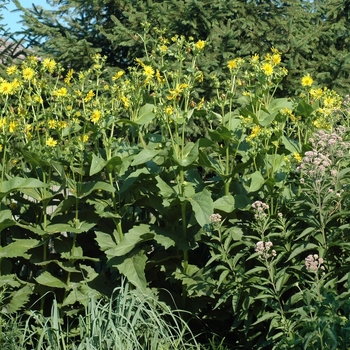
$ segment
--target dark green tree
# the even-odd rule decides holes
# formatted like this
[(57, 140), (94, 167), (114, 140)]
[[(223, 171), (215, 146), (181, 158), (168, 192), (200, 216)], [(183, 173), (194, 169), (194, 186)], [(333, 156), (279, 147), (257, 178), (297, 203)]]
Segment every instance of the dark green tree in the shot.
[(200, 64), (202, 69), (207, 73), (212, 72), (221, 75), (228, 59), (239, 56), (245, 58), (255, 53), (262, 55), (269, 51), (274, 46), (284, 54), (283, 62), (291, 73), (284, 85), (284, 89), (296, 92), (300, 77), (306, 73), (310, 73), (320, 85), (326, 85), (342, 93), (346, 91), (349, 66), (349, 0), (291, 0), (287, 1), (267, 0), (171, 0), (167, 1), (151, 0), (144, 1), (132, 0), (48, 0), (49, 4), (55, 6), (55, 10), (45, 10), (38, 6), (34, 6), (29, 10), (25, 10), (17, 0), (13, 0), (23, 12), (23, 24), (28, 28), (24, 32), (31, 47), (36, 47), (40, 54), (54, 57), (66, 67), (85, 68), (91, 65), (91, 56), (96, 53), (107, 56), (108, 65), (117, 66), (124, 69), (133, 64), (136, 57), (142, 58), (145, 54), (144, 46), (152, 53), (152, 45), (157, 37), (161, 35), (171, 38), (175, 34), (188, 36), (193, 36), (195, 40), (202, 39), (207, 41), (206, 55)]

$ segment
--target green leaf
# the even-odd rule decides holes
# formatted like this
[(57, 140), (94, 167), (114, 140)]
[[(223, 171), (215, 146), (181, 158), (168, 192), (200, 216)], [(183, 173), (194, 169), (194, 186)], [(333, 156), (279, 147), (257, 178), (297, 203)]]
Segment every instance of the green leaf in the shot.
[(108, 173), (112, 173), (114, 169), (117, 173), (118, 173), (123, 162), (122, 158), (118, 156), (114, 156), (107, 162), (106, 167)]
[(307, 118), (308, 117), (313, 113), (314, 109), (311, 105), (306, 102), (304, 101), (306, 100), (301, 100), (298, 105), (296, 109), (296, 112), (300, 115)]
[(301, 152), (300, 146), (298, 142), (292, 139), (288, 138), (283, 135), (282, 138), (282, 142), (285, 148), (293, 154), (294, 152), (299, 153)]
[(308, 250), (315, 249), (319, 248), (318, 247), (316, 244), (312, 243), (302, 243), (304, 244), (299, 243), (299, 244), (293, 246), (292, 248), (292, 252), (287, 261), (289, 261), (293, 258), (299, 254)]
[(146, 104), (140, 108), (137, 118), (135, 121), (138, 125), (145, 125), (150, 123), (155, 117), (155, 115), (153, 111), (154, 109), (154, 105), (152, 104)]
[(9, 296), (10, 302), (5, 305), (1, 306), (6, 309), (7, 313), (11, 313), (16, 312), (23, 308), (26, 304), (29, 299), (31, 294), (33, 293), (33, 288), (29, 285), (25, 285), (25, 286), (17, 290), (12, 292)]
[(106, 255), (111, 258), (115, 256), (123, 256), (130, 252), (131, 250), (135, 248), (137, 244), (151, 240), (154, 238), (154, 234), (151, 229), (149, 225), (142, 224), (138, 226), (135, 226), (130, 230), (126, 233), (122, 241), (115, 247), (107, 250)]
[(104, 191), (112, 193), (115, 192), (115, 188), (111, 185), (105, 182), (99, 181), (95, 182), (92, 182), (84, 183), (81, 188), (81, 191), (75, 195), (74, 190), (75, 192), (75, 189), (71, 189), (73, 195), (74, 195), (79, 198), (83, 198), (91, 194), (92, 192), (97, 191)]
[(8, 194), (8, 193), (23, 189), (43, 188), (47, 187), (47, 185), (41, 181), (37, 179), (31, 178), (27, 178), (15, 177), (7, 181), (0, 183), (1, 192), (0, 193), (0, 198), (2, 198)]
[(102, 158), (93, 154), (92, 157), (89, 174), (91, 176), (98, 173), (99, 172), (106, 166), (107, 162)]
[(265, 180), (260, 171), (255, 171), (255, 172), (247, 176), (247, 177), (251, 179), (251, 182), (249, 188), (249, 192), (255, 192), (259, 190), (265, 182)]
[(4, 258), (25, 257), (30, 257), (27, 253), (29, 249), (33, 248), (39, 244), (40, 243), (38, 240), (32, 239), (18, 239), (18, 240), (0, 248), (0, 259), (6, 257)]
[(210, 223), (210, 215), (212, 215), (214, 208), (213, 202), (211, 196), (211, 192), (206, 189), (205, 188), (202, 192), (198, 193), (197, 193), (191, 198), (189, 198), (189, 202), (190, 202), (195, 215), (195, 217), (199, 225), (202, 227)]
[(229, 213), (233, 212), (235, 208), (235, 200), (233, 196), (231, 195), (225, 195), (214, 202), (213, 205), (214, 209), (215, 209)]
[(116, 242), (114, 241), (111, 235), (100, 231), (95, 231), (96, 238), (95, 239), (99, 246), (102, 251), (113, 249), (117, 246)]
[(155, 150), (145, 149), (136, 155), (131, 164), (133, 166), (144, 164), (151, 160), (158, 154), (162, 151), (160, 150)]
[(45, 168), (50, 166), (50, 163), (42, 159), (42, 157), (37, 154), (36, 153), (25, 150), (21, 150), (21, 152), (24, 158), (27, 162), (35, 167)]
[(1, 210), (0, 213), (0, 232), (4, 229), (8, 227), (16, 225), (16, 221), (13, 220), (11, 210), (7, 210), (7, 209), (5, 210)]
[(182, 157), (181, 159), (176, 159), (176, 157), (174, 157), (175, 161), (180, 165), (184, 167), (186, 167), (190, 165), (197, 160), (199, 153), (199, 144), (197, 141), (195, 144), (192, 142), (190, 142), (185, 145), (183, 152)]
[(131, 283), (142, 291), (146, 291), (147, 285), (145, 274), (145, 269), (147, 258), (146, 254), (142, 251), (138, 252), (140, 253), (134, 255), (131, 257), (127, 258), (122, 262), (116, 265), (115, 265), (118, 269), (120, 273), (127, 277), (130, 283)]
[(62, 288), (67, 289), (67, 285), (59, 279), (51, 275), (49, 272), (46, 271), (42, 273), (37, 277), (35, 279), (38, 283), (49, 287), (56, 288)]
[(252, 324), (253, 325), (259, 324), (260, 323), (264, 321), (272, 318), (279, 317), (279, 314), (275, 312), (271, 313), (268, 312), (264, 313), (260, 318), (259, 317), (257, 321)]

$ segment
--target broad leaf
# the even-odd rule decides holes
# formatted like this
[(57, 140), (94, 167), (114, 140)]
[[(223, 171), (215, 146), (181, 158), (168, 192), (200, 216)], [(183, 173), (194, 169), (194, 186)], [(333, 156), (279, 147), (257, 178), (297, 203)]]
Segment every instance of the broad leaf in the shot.
[(202, 192), (198, 193), (197, 193), (191, 198), (189, 198), (189, 203), (190, 201), (196, 219), (200, 226), (202, 227), (210, 223), (210, 217), (213, 213), (214, 205), (211, 197), (211, 193), (206, 189), (205, 188)]

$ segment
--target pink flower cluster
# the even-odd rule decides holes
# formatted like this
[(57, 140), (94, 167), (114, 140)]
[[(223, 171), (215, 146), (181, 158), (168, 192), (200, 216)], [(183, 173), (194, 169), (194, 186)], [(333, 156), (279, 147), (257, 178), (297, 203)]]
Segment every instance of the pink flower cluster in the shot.
[(275, 250), (270, 250), (273, 245), (272, 242), (269, 241), (267, 242), (260, 241), (256, 243), (256, 247), (255, 250), (258, 254), (260, 259), (267, 259), (272, 256), (275, 257), (277, 254)]
[(215, 213), (211, 215), (210, 218), (209, 218), (212, 223), (220, 223), (222, 218), (220, 214), (215, 214)]
[(255, 210), (256, 214), (254, 215), (255, 219), (262, 219), (266, 217), (267, 215), (264, 211), (269, 209), (269, 206), (265, 203), (260, 201), (256, 201), (252, 204), (252, 208)]
[(320, 268), (320, 270), (324, 270), (325, 269), (323, 265), (324, 261), (322, 257), (321, 259), (317, 254), (309, 254), (305, 259), (305, 265), (308, 271), (317, 272)]

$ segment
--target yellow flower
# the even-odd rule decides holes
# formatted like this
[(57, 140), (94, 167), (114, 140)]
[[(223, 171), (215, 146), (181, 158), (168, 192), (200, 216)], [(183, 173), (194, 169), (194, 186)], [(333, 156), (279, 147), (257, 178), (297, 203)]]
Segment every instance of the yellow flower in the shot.
[(336, 99), (334, 97), (328, 96), (326, 97), (325, 97), (323, 102), (325, 107), (333, 107), (336, 103)]
[(55, 68), (57, 64), (55, 60), (53, 59), (47, 58), (43, 61), (42, 65), (44, 68), (45, 69), (49, 71), (51, 73), (53, 73)]
[(84, 143), (86, 143), (88, 141), (89, 137), (87, 134), (83, 134), (80, 138), (80, 140)]
[(14, 87), (12, 83), (6, 81), (2, 81), (0, 84), (0, 93), (4, 95), (12, 95), (14, 91)]
[(48, 121), (48, 125), (49, 129), (55, 129), (57, 126), (57, 121), (53, 119), (52, 119)]
[(10, 133), (14, 133), (18, 125), (18, 123), (14, 121), (12, 121), (11, 123), (10, 121), (9, 127), (9, 131)]
[(57, 144), (57, 140), (55, 140), (51, 137), (47, 138), (46, 142), (46, 146), (51, 147), (55, 147)]
[(310, 94), (312, 98), (317, 100), (321, 98), (323, 94), (323, 90), (320, 88), (316, 89), (312, 89), (310, 90)]
[(67, 122), (65, 121), (59, 121), (58, 123), (58, 127), (59, 129), (63, 129), (67, 127)]
[(3, 146), (4, 145), (0, 144), (0, 152), (2, 152), (3, 148)]
[(173, 107), (171, 106), (167, 106), (164, 110), (167, 115), (171, 115), (173, 112)]
[(84, 99), (84, 100), (86, 103), (90, 101), (95, 95), (93, 91), (94, 90), (90, 90)]
[(196, 49), (201, 50), (203, 50), (205, 46), (205, 41), (201, 40), (199, 40), (195, 45)]
[(309, 74), (307, 75), (302, 77), (302, 78), (301, 82), (302, 86), (311, 86), (313, 84), (313, 80)]
[(63, 88), (57, 89), (53, 91), (53, 95), (57, 97), (63, 97), (67, 95), (67, 90), (64, 86)]
[(259, 56), (258, 54), (254, 54), (250, 59), (250, 63), (253, 65), (257, 64), (259, 60)]
[(230, 70), (240, 68), (244, 62), (245, 61), (241, 58), (237, 58), (229, 61), (228, 62), (227, 66)]
[(151, 80), (154, 75), (154, 69), (150, 66), (144, 65), (144, 74), (146, 77), (146, 81)]
[(90, 118), (91, 121), (95, 124), (100, 120), (101, 116), (101, 112), (98, 110), (94, 110)]
[(295, 152), (293, 153), (293, 157), (299, 164), (302, 160), (302, 157), (299, 153)]
[(268, 76), (272, 75), (273, 73), (273, 66), (269, 63), (264, 63), (262, 66), (262, 70), (263, 70), (265, 75)]
[(233, 60), (228, 61), (227, 67), (231, 70), (232, 69), (236, 68), (237, 66), (237, 62), (234, 58)]
[(8, 75), (12, 75), (16, 73), (17, 71), (17, 66), (14, 65), (9, 67), (6, 69), (6, 71)]
[(75, 70), (71, 69), (67, 72), (66, 78), (65, 76), (64, 82), (69, 86), (71, 85), (71, 80), (74, 73), (74, 71)]
[(41, 104), (43, 103), (43, 100), (41, 96), (36, 95), (34, 98), (35, 101)]
[(113, 81), (117, 80), (124, 75), (124, 71), (118, 71), (112, 78)]
[(7, 125), (7, 121), (6, 118), (0, 118), (0, 128), (2, 128)]
[(35, 72), (32, 68), (28, 67), (27, 67), (23, 69), (22, 74), (22, 75), (24, 79), (29, 81), (33, 79)]
[(259, 125), (254, 125), (256, 126), (253, 126), (250, 136), (249, 135), (246, 139), (248, 142), (255, 138), (256, 137), (257, 137), (260, 132), (261, 129)]
[(165, 45), (161, 45), (160, 47), (160, 51), (163, 53), (165, 53), (167, 50), (167, 46)]
[(122, 95), (121, 97), (122, 103), (123, 101), (124, 108), (128, 108), (130, 106), (130, 102), (128, 98), (126, 96)]
[(275, 53), (272, 57), (272, 61), (274, 65), (278, 65), (281, 61), (281, 55), (279, 53)]

